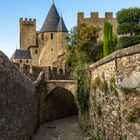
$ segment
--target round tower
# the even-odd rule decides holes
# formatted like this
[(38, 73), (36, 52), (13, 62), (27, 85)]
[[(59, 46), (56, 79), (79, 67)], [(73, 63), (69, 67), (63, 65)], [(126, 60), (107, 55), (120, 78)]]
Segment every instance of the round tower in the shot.
[(66, 46), (65, 38), (68, 32), (67, 28), (66, 27), (62, 17), (61, 18), (55, 6), (54, 1), (53, 3), (44, 22), (39, 34), (38, 41), (39, 39), (39, 49), (40, 53), (39, 60), (39, 66), (53, 66), (53, 63), (56, 61), (59, 54), (60, 50), (64, 50), (64, 49)]

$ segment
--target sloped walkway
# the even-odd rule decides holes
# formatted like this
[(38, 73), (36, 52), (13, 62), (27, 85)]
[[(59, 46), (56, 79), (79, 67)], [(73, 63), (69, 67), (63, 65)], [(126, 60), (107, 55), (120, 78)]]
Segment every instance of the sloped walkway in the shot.
[(38, 130), (36, 134), (34, 135), (32, 140), (89, 140), (90, 138), (90, 137), (85, 135), (79, 127), (78, 125), (78, 121), (77, 116), (73, 116), (71, 117), (66, 118), (62, 119), (61, 119), (54, 121), (48, 122), (42, 125), (41, 126)]

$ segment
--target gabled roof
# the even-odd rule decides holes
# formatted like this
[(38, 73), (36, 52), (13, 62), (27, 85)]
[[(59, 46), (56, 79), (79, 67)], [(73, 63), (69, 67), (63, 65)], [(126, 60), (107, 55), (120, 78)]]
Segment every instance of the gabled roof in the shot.
[(11, 59), (31, 59), (31, 54), (29, 50), (24, 50), (16, 49), (16, 50), (12, 56)]
[(55, 3), (53, 3), (46, 18), (44, 23), (40, 31), (41, 32), (53, 32), (57, 31), (57, 26), (59, 22), (60, 18), (60, 17), (56, 8), (54, 4)]
[(62, 32), (68, 32), (68, 31), (65, 25), (63, 18), (61, 17), (58, 24), (57, 29), (58, 33), (59, 31)]

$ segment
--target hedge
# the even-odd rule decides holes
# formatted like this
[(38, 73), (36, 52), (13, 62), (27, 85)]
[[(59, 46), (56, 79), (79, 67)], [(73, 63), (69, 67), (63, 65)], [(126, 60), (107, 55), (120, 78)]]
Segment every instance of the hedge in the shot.
[(125, 48), (129, 47), (133, 45), (135, 45), (139, 43), (140, 43), (140, 35), (136, 35), (138, 36), (123, 36), (118, 39), (118, 48)]
[(140, 24), (139, 24), (132, 22), (128, 22), (130, 23), (126, 22), (125, 23), (119, 24), (117, 29), (117, 33), (120, 35), (121, 35), (125, 34), (130, 33), (140, 34)]
[(117, 18), (118, 24), (120, 24), (124, 22), (127, 22), (136, 21), (140, 20), (140, 8), (131, 8), (127, 9), (123, 9), (117, 12), (116, 16)]

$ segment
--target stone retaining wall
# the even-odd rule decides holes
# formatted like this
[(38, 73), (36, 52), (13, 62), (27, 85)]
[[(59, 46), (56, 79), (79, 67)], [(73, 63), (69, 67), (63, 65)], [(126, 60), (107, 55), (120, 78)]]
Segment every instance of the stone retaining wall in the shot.
[(17, 67), (13, 65), (5, 55), (1, 52), (0, 53), (0, 140), (26, 140), (30, 139), (34, 132), (37, 128), (37, 99), (36, 94), (35, 87), (30, 79), (21, 73)]
[(89, 112), (84, 116), (80, 115), (80, 124), (86, 127), (88, 132), (95, 136), (100, 138), (102, 140), (139, 140), (140, 136), (140, 44), (135, 46), (134, 46), (121, 50), (117, 51), (94, 64), (89, 66), (86, 73), (87, 77), (87, 81), (89, 81), (87, 84), (89, 88)]

